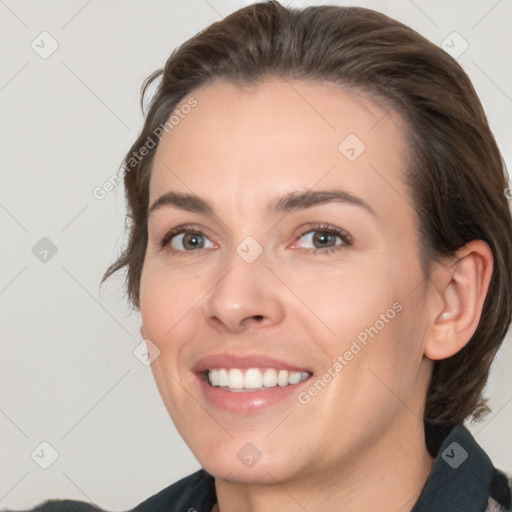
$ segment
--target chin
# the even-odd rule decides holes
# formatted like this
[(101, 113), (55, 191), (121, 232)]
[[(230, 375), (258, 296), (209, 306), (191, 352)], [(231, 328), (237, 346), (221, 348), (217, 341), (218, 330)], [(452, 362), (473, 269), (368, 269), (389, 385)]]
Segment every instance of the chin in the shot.
[(249, 436), (245, 435), (220, 442), (213, 442), (208, 444), (204, 451), (196, 445), (192, 451), (203, 468), (210, 474), (219, 479), (250, 485), (261, 485), (274, 484), (278, 481), (283, 482), (297, 477), (301, 473), (306, 473), (305, 468), (300, 468), (298, 462), (306, 460), (306, 456), (290, 446), (286, 446), (286, 440), (276, 438), (277, 442), (271, 443), (262, 436), (261, 442), (257, 439), (253, 442), (247, 440)]
[(253, 485), (274, 485), (277, 481), (281, 482), (290, 479), (293, 475), (289, 468), (285, 468), (271, 460), (266, 462), (262, 459), (253, 466), (249, 467), (244, 466), (240, 461), (233, 462), (231, 458), (229, 460), (221, 461), (205, 461), (201, 465), (207, 472), (216, 478), (240, 484)]

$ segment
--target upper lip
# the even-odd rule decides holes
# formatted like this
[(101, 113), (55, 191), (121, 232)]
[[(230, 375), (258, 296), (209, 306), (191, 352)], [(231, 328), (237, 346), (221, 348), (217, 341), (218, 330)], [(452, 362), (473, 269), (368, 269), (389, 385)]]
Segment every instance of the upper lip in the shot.
[(310, 368), (294, 364), (263, 354), (242, 355), (238, 354), (220, 353), (216, 353), (201, 358), (193, 365), (192, 372), (200, 373), (213, 368), (237, 368), (241, 369), (258, 368), (269, 368), (282, 369), (290, 371), (312, 372)]

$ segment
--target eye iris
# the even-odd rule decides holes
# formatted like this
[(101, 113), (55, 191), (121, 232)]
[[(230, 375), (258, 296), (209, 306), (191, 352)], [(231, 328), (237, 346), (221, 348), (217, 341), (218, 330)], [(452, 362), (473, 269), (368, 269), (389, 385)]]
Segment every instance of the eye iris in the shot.
[(315, 245), (319, 242), (321, 247), (332, 246), (324, 243), (325, 241), (331, 239), (329, 240), (334, 241), (334, 237), (332, 234), (320, 231), (317, 231), (313, 237), (313, 241)]
[[(196, 233), (186, 233), (183, 237), (183, 246), (186, 248), (202, 248), (204, 245), (204, 240), (201, 239), (201, 235), (200, 235)], [(187, 247), (187, 243), (191, 243), (191, 247)]]

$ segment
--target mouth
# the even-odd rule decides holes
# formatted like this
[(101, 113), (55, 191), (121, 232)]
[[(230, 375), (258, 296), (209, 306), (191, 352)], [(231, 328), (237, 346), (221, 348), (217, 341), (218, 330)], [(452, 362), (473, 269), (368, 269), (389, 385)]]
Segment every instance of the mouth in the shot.
[(246, 354), (223, 353), (212, 354), (201, 359), (191, 368), (197, 379), (197, 383), (204, 399), (207, 404), (231, 413), (247, 414), (262, 411), (275, 411), (274, 407), (282, 402), (290, 405), (290, 400), (296, 399), (300, 389), (312, 378), (313, 372), (311, 368), (297, 365), (262, 354)]
[(250, 368), (246, 369), (238, 368), (212, 368), (203, 372), (203, 379), (212, 387), (217, 387), (224, 390), (234, 392), (252, 392), (279, 387), (283, 387), (292, 386), (303, 382), (312, 376), (312, 373), (307, 371), (294, 371), (276, 368)]

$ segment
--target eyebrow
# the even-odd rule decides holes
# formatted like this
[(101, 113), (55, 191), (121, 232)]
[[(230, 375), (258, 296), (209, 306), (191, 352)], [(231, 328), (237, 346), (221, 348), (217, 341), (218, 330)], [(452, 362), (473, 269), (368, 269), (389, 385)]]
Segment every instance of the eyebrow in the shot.
[[(375, 212), (371, 206), (361, 198), (345, 191), (337, 189), (335, 190), (313, 191), (307, 191), (303, 192), (297, 191), (288, 193), (267, 205), (267, 211), (271, 214), (287, 213), (294, 211), (306, 209), (318, 205), (326, 204), (337, 202), (348, 204), (360, 207), (372, 214), (372, 215), (377, 216)], [(175, 192), (171, 191), (161, 196), (155, 200), (148, 210), (148, 215), (166, 206), (171, 206), (194, 213), (210, 215), (215, 215), (214, 207), (207, 201), (195, 195)]]

